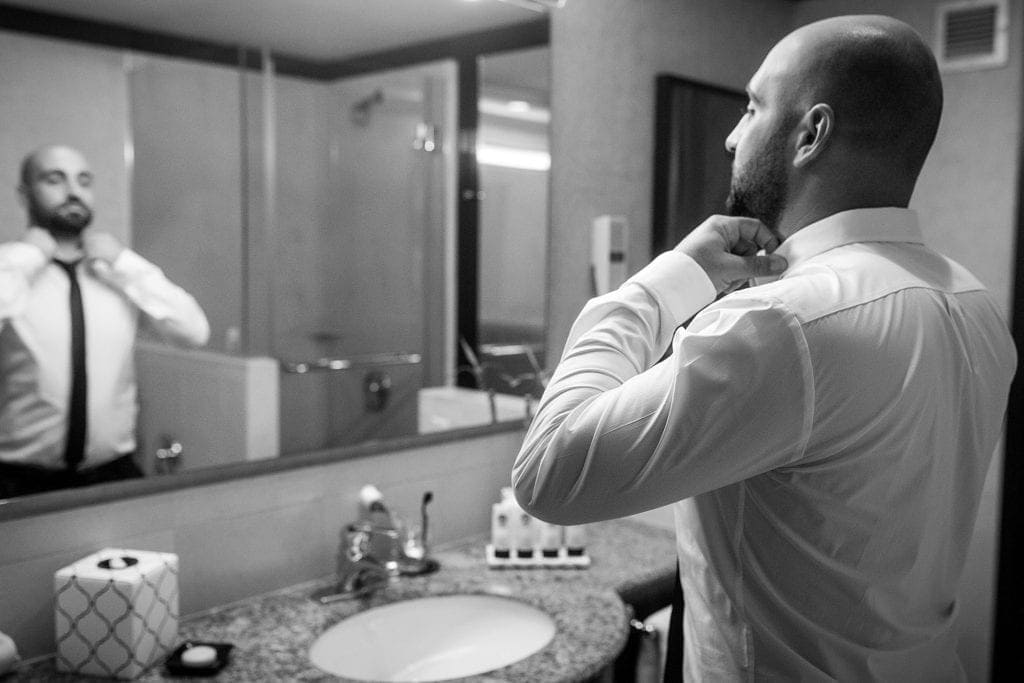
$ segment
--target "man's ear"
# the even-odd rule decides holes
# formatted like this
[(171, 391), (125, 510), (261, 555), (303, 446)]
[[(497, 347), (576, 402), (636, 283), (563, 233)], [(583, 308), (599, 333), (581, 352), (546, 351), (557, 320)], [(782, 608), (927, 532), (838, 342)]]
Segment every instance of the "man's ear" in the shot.
[(810, 163), (820, 155), (828, 145), (835, 130), (835, 115), (829, 104), (819, 103), (811, 107), (801, 119), (797, 127), (796, 147), (793, 162), (794, 167), (800, 168)]
[(28, 188), (23, 184), (19, 184), (16, 189), (18, 197), (19, 204), (23, 209), (27, 209), (28, 205)]

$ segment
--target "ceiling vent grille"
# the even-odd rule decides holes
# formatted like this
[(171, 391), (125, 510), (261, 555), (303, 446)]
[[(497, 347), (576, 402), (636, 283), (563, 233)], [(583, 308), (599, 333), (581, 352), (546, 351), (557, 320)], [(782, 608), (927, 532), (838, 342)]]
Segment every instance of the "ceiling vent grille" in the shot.
[(944, 71), (964, 71), (1005, 66), (1008, 62), (1008, 9), (1006, 0), (963, 0), (940, 4), (936, 10), (936, 54), (940, 68)]

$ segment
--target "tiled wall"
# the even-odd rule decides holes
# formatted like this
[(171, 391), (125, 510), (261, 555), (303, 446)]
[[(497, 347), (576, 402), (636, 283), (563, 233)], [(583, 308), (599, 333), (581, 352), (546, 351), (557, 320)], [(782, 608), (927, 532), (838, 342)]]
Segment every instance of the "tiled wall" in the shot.
[(378, 486), (395, 511), (417, 516), (423, 491), (431, 490), (435, 496), (429, 507), (432, 542), (445, 542), (487, 532), (490, 504), (498, 499), (500, 487), (508, 484), (511, 465), (523, 435), (515, 431), (203, 486), (10, 521), (0, 522), (0, 630), (14, 638), (24, 658), (53, 651), (53, 574), (57, 569), (98, 549), (109, 546), (176, 552), (180, 559), (181, 611), (187, 614), (324, 575), (333, 571), (340, 529), (356, 516), (358, 490), (368, 482)]

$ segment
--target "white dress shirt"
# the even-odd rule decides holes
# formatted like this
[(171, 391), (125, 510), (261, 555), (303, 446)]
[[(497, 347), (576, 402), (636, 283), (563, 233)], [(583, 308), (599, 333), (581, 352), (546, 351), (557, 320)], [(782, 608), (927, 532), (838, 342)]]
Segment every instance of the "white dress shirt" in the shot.
[[(963, 679), (955, 647), (956, 593), (990, 460), (1000, 435), (1017, 353), (993, 298), (967, 270), (923, 245), (915, 213), (904, 209), (863, 209), (836, 214), (796, 232), (777, 250), (790, 264), (782, 279), (733, 293), (712, 304), (715, 289), (696, 262), (677, 251), (661, 255), (616, 291), (590, 301), (577, 320), (515, 464), (512, 483), (525, 509), (548, 521), (571, 524), (621, 517), (674, 502), (684, 609), (684, 667), (686, 680), (935, 681)], [(675, 328), (699, 311), (685, 330)], [(673, 354), (658, 363), (671, 342)]]
[[(62, 469), (71, 375), (70, 341), (69, 278), (39, 247), (23, 242), (0, 243), (0, 462)], [(81, 291), (85, 319), (87, 384), (87, 443), (82, 469), (100, 465), (135, 449), (136, 397), (133, 355), (139, 316), (167, 341), (192, 346), (205, 344), (210, 333), (206, 317), (192, 296), (169, 281), (158, 267), (125, 248), (112, 265), (79, 263), (76, 271)]]

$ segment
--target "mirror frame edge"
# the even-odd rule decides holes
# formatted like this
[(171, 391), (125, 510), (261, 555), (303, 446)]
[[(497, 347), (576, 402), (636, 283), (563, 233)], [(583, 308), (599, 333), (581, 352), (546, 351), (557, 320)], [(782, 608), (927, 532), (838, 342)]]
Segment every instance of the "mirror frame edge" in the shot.
[(456, 441), (463, 441), (522, 430), (526, 427), (521, 419), (464, 428), (367, 441), (354, 445), (323, 449), (274, 458), (230, 463), (165, 475), (104, 483), (78, 488), (70, 488), (0, 500), (0, 523), (27, 517), (169, 492), (181, 489), (222, 483), (238, 479), (265, 476), (289, 470), (338, 463), (361, 458), (435, 446)]

